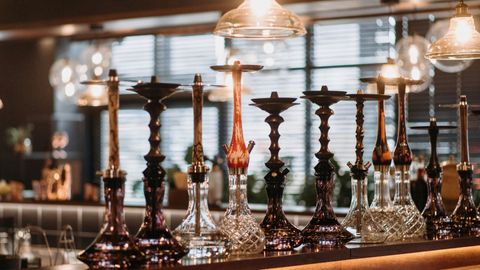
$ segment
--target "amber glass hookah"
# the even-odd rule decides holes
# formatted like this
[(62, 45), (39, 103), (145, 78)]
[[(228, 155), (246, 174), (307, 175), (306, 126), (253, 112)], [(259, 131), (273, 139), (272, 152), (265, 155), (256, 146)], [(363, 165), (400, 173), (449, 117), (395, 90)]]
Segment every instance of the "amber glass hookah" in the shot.
[(287, 168), (283, 168), (285, 164), (280, 160), (279, 155), (280, 148), (279, 143), (280, 135), (278, 129), (280, 125), (284, 120), (280, 113), (300, 103), (294, 103), (296, 98), (279, 97), (277, 92), (272, 92), (270, 98), (262, 98), (252, 99), (253, 104), (249, 104), (269, 113), (269, 115), (265, 120), (271, 128), (270, 137), (271, 143), (269, 148), (271, 155), (270, 159), (264, 164), (270, 169), (265, 177), (268, 200), (268, 205), (267, 212), (260, 226), (263, 228), (266, 238), (265, 247), (265, 251), (288, 251), (300, 245), (302, 241), (301, 231), (289, 222), (286, 217), (282, 207), (282, 198), (285, 186), (286, 175), (290, 172)]
[(144, 258), (144, 254), (140, 251), (131, 238), (126, 227), (124, 216), (124, 204), (126, 173), (120, 169), (118, 130), (119, 88), (119, 79), (115, 70), (109, 70), (109, 79), (105, 82), (101, 81), (87, 82), (87, 84), (94, 84), (107, 85), (108, 89), (109, 136), (109, 152), (108, 167), (105, 171), (100, 173), (103, 179), (105, 200), (106, 205), (104, 217), (104, 222), (98, 235), (92, 244), (78, 255), (78, 259), (86, 264), (92, 269), (128, 269), (135, 268), (143, 264)]
[(329, 140), (328, 133), (330, 128), (328, 122), (329, 119), (334, 113), (330, 106), (340, 101), (349, 99), (345, 91), (329, 91), (327, 86), (323, 86), (321, 91), (305, 91), (302, 98), (307, 99), (321, 107), (316, 112), (321, 121), (320, 129), (321, 133), (320, 140), (321, 148), (315, 155), (319, 161), (315, 168), (315, 181), (317, 196), (317, 201), (315, 213), (306, 227), (302, 230), (303, 242), (305, 246), (305, 250), (317, 251), (326, 248), (332, 248), (343, 247), (343, 245), (355, 237), (343, 227), (338, 221), (336, 217), (331, 204), (335, 177), (335, 170), (330, 160), (333, 158), (334, 154), (328, 150)]
[(460, 114), (461, 142), (461, 161), (457, 166), (457, 171), (459, 176), (460, 192), (459, 200), (458, 200), (457, 205), (451, 216), (456, 236), (460, 237), (467, 236), (480, 236), (480, 217), (473, 200), (472, 192), (473, 170), (473, 166), (470, 162), (469, 153), (468, 130), (468, 105), (466, 96), (461, 96), (460, 101), (458, 106)]
[(210, 67), (216, 71), (232, 73), (233, 79), (233, 97), (234, 101), (233, 116), (233, 130), (230, 145), (223, 145), (227, 156), (227, 163), (229, 170), (229, 203), (226, 211), (220, 223), (220, 229), (224, 234), (229, 236), (232, 242), (232, 253), (236, 255), (247, 254), (255, 254), (261, 252), (264, 248), (265, 234), (251, 213), (247, 199), (247, 174), (249, 163), (249, 155), (255, 143), (251, 140), (247, 148), (243, 134), (241, 111), (242, 72), (252, 72), (261, 70), (264, 67), (256, 65), (241, 65), (240, 61), (235, 61), (234, 65), (214, 66)]
[(424, 217), (426, 224), (426, 233), (425, 238), (431, 240), (448, 239), (452, 238), (452, 223), (449, 217), (447, 217), (441, 194), (442, 182), (442, 169), (437, 157), (437, 144), (439, 131), (445, 129), (454, 129), (458, 127), (454, 126), (438, 126), (435, 118), (431, 118), (429, 126), (419, 126), (411, 127), (412, 129), (421, 130), (427, 130), (429, 134), (431, 147), (431, 152), (429, 164), (427, 166), (426, 170), (427, 174), (428, 196), (425, 207), (422, 212), (422, 216)]
[(160, 83), (158, 77), (153, 76), (150, 82), (146, 83), (139, 83), (130, 90), (148, 100), (143, 109), (148, 112), (150, 116), (150, 136), (148, 140), (150, 145), (150, 150), (144, 157), (147, 162), (147, 168), (143, 171), (144, 193), (146, 201), (145, 215), (144, 220), (135, 237), (135, 240), (140, 249), (145, 253), (147, 260), (147, 265), (160, 265), (176, 263), (182, 257), (187, 254), (188, 250), (179, 243), (172, 235), (166, 224), (165, 218), (162, 211), (165, 188), (165, 177), (166, 173), (161, 164), (166, 157), (161, 153), (160, 145), (161, 141), (160, 130), (161, 126), (160, 115), (167, 107), (161, 102), (169, 97), (177, 90), (180, 85), (176, 84)]

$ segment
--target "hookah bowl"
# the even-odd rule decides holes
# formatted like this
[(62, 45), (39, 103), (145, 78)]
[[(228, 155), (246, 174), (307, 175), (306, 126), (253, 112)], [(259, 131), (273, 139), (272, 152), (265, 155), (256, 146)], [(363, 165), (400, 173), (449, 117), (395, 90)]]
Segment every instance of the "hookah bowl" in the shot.
[(457, 166), (457, 170), (459, 175), (460, 193), (459, 199), (456, 207), (451, 215), (451, 219), (453, 223), (455, 233), (457, 237), (472, 236), (480, 236), (480, 217), (473, 200), (472, 192), (473, 170), (473, 166), (470, 162), (469, 157), (468, 132), (468, 108), (467, 97), (462, 95), (458, 106), (460, 113), (461, 141), (461, 161)]
[(438, 126), (435, 118), (430, 118), (430, 126), (419, 126), (411, 127), (411, 129), (422, 130), (427, 130), (429, 134), (431, 147), (431, 154), (429, 163), (426, 169), (427, 173), (428, 196), (426, 205), (422, 212), (422, 216), (424, 217), (426, 224), (426, 233), (425, 238), (429, 240), (451, 239), (453, 237), (452, 232), (452, 221), (447, 217), (441, 194), (442, 182), (442, 169), (437, 157), (437, 144), (439, 131), (443, 129), (454, 129), (458, 127), (454, 126)]
[(144, 191), (146, 202), (146, 207), (144, 220), (135, 237), (135, 240), (140, 249), (145, 253), (147, 260), (147, 265), (174, 264), (188, 252), (172, 235), (166, 224), (162, 209), (165, 190), (165, 171), (161, 165), (165, 157), (161, 152), (160, 147), (161, 140), (160, 133), (161, 124), (160, 121), (160, 115), (167, 107), (161, 102), (174, 93), (180, 84), (172, 84), (160, 83), (157, 77), (153, 76), (150, 83), (138, 83), (130, 90), (148, 100), (143, 109), (148, 112), (150, 116), (150, 136), (149, 138), (150, 150), (144, 157), (147, 162), (147, 168), (143, 171)]
[(262, 69), (262, 66), (254, 65), (241, 65), (240, 61), (235, 61), (234, 65), (216, 66), (210, 67), (216, 71), (232, 73), (234, 85), (233, 90), (234, 92), (233, 129), (231, 141), (229, 146), (223, 145), (227, 156), (227, 163), (229, 170), (229, 203), (224, 215), (220, 223), (220, 229), (224, 234), (229, 236), (232, 242), (232, 253), (236, 255), (255, 254), (259, 253), (264, 250), (265, 235), (262, 229), (251, 214), (247, 199), (247, 173), (249, 162), (249, 154), (253, 148), (254, 142), (250, 141), (248, 148), (245, 144), (243, 133), (241, 113), (241, 80), (242, 72), (254, 72)]
[(320, 117), (321, 123), (320, 128), (321, 134), (320, 139), (321, 149), (314, 155), (318, 158), (319, 162), (315, 167), (315, 178), (317, 197), (317, 201), (315, 213), (309, 223), (302, 231), (303, 240), (306, 250), (318, 251), (324, 248), (332, 248), (343, 247), (343, 245), (355, 237), (343, 227), (338, 221), (332, 208), (331, 204), (335, 175), (334, 168), (330, 160), (334, 155), (328, 148), (329, 141), (328, 132), (330, 128), (328, 122), (329, 119), (334, 113), (330, 106), (340, 101), (349, 99), (345, 92), (339, 91), (329, 91), (327, 87), (323, 86), (321, 91), (305, 91), (302, 99), (307, 99), (321, 107), (315, 113)]
[(413, 157), (412, 153), (408, 144), (406, 128), (406, 86), (417, 85), (424, 83), (421, 81), (416, 81), (403, 78), (390, 79), (387, 80), (387, 84), (398, 86), (398, 129), (397, 142), (393, 158), (396, 170), (395, 180), (396, 184), (396, 190), (393, 204), (395, 209), (404, 217), (405, 229), (403, 233), (404, 239), (419, 238), (423, 238), (426, 231), (426, 226), (425, 221), (412, 199), (410, 189), (410, 177), (409, 172)]
[(101, 173), (104, 184), (104, 190), (106, 206), (104, 217), (104, 222), (99, 233), (93, 243), (78, 255), (78, 259), (88, 265), (90, 269), (128, 269), (140, 266), (144, 260), (144, 255), (138, 248), (130, 236), (125, 223), (124, 214), (124, 203), (126, 172), (120, 170), (118, 131), (119, 87), (119, 83), (117, 74), (115, 70), (109, 70), (109, 80), (106, 82), (95, 82), (108, 86), (109, 137), (109, 164), (108, 169)]
[(270, 114), (265, 120), (269, 125), (271, 129), (270, 136), (271, 143), (269, 148), (271, 155), (269, 161), (265, 164), (269, 171), (265, 177), (268, 200), (268, 206), (266, 215), (260, 225), (264, 231), (265, 235), (265, 251), (287, 251), (292, 250), (297, 247), (302, 243), (301, 231), (289, 222), (286, 217), (282, 207), (282, 198), (285, 186), (285, 177), (290, 171), (286, 168), (282, 170), (285, 164), (279, 158), (279, 150), (280, 152), (279, 141), (280, 135), (278, 129), (280, 125), (284, 120), (280, 113), (300, 103), (294, 103), (297, 98), (291, 98), (279, 97), (277, 92), (272, 92), (270, 98), (264, 98), (252, 99), (253, 104), (249, 104), (265, 111)]
[(187, 215), (180, 225), (173, 231), (175, 238), (183, 245), (189, 249), (188, 258), (201, 260), (220, 259), (227, 257), (230, 252), (231, 246), (231, 242), (228, 237), (221, 232), (217, 227), (210, 213), (207, 202), (209, 177), (208, 176), (209, 169), (204, 163), (204, 158), (202, 140), (202, 117), (204, 85), (200, 74), (196, 74), (192, 88), (192, 96), (194, 116), (194, 141), (192, 165), (189, 167), (188, 188), (189, 201)]
[[(385, 100), (380, 98), (378, 101), (378, 112), (377, 135), (376, 143), (372, 155), (372, 162), (374, 166), (374, 173), (375, 189), (374, 198), (370, 206), (370, 213), (373, 220), (383, 228), (387, 236), (385, 241), (389, 242), (402, 240), (404, 228), (404, 219), (394, 208), (390, 196), (389, 188), (390, 174), (390, 167), (392, 160), (391, 153), (388, 146), (386, 133), (385, 114)], [(385, 93), (385, 78), (381, 76), (372, 78), (362, 78), (361, 81), (365, 83), (375, 83), (377, 87), (377, 94), (383, 96)]]
[[(342, 225), (355, 235), (359, 240), (360, 243), (381, 243), (386, 240), (387, 235), (383, 227), (376, 221), (369, 208), (367, 194), (367, 178), (368, 170), (371, 165), (370, 161), (364, 164), (363, 160), (364, 148), (363, 142), (364, 136), (364, 104), (366, 101), (385, 100), (391, 97), (387, 95), (367, 94), (360, 90), (355, 94), (348, 95), (352, 101), (356, 101), (356, 106), (357, 110), (356, 115), (356, 160), (354, 164), (350, 162), (347, 164), (351, 171), (351, 177), (352, 197), (349, 211), (346, 217), (342, 221)], [(355, 239), (351, 242), (354, 242), (358, 239)]]

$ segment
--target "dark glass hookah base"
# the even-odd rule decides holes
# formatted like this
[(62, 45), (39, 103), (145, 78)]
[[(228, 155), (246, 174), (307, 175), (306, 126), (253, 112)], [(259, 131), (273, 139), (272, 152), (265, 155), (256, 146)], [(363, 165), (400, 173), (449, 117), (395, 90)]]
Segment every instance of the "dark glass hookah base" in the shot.
[(152, 230), (143, 224), (135, 238), (136, 243), (142, 252), (144, 252), (147, 260), (147, 265), (174, 265), (183, 257), (188, 253), (188, 249), (184, 248), (172, 235), (168, 229), (158, 230)]
[(452, 221), (449, 217), (435, 217), (428, 215), (423, 215), (426, 225), (426, 230), (425, 239), (430, 240), (443, 240), (452, 239), (454, 236), (454, 225)]
[(133, 243), (133, 242), (127, 234), (121, 234), (101, 233), (89, 247), (78, 255), (78, 259), (88, 265), (92, 269), (129, 269), (141, 266), (144, 262), (144, 255)]
[(306, 248), (313, 248), (313, 250), (325, 248), (337, 248), (342, 247), (349, 241), (353, 240), (354, 236), (349, 232), (335, 219), (330, 218), (324, 219), (315, 218), (302, 230), (303, 242)]
[(302, 244), (302, 238), (301, 231), (294, 226), (290, 223), (288, 221), (284, 215), (283, 210), (282, 213), (278, 213), (275, 215), (267, 215), (264, 220), (260, 225), (264, 231), (265, 235), (265, 251), (287, 251), (292, 250)]
[(455, 237), (480, 236), (480, 221), (477, 210), (474, 206), (468, 206), (464, 207), (457, 207), (451, 217), (453, 225), (453, 232)]

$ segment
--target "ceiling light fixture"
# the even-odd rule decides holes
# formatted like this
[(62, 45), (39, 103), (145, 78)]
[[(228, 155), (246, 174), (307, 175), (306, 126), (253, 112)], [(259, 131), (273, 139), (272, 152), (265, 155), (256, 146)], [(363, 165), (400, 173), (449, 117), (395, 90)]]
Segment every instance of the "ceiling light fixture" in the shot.
[(253, 39), (262, 40), (283, 39), (301, 36), (306, 34), (306, 29), (301, 19), (295, 14), (289, 10), (285, 9), (274, 0), (245, 0), (240, 6), (235, 9), (228, 12), (221, 17), (214, 31), (214, 34), (220, 36), (228, 38)]
[(440, 60), (457, 60), (480, 59), (480, 34), (476, 31), (474, 18), (469, 12), (468, 7), (463, 0), (460, 0), (456, 8), (456, 15), (450, 19), (450, 24), (449, 29), (446, 35), (437, 41), (433, 43), (425, 57), (429, 59)]

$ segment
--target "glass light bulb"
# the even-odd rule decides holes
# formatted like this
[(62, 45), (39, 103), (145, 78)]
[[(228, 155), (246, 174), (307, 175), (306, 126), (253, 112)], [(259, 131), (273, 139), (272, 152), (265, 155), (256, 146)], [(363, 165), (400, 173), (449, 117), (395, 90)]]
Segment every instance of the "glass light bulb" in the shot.
[(70, 66), (66, 66), (62, 69), (61, 74), (61, 79), (63, 83), (68, 83), (70, 82), (72, 78), (73, 72)]
[(420, 56), (419, 50), (417, 46), (415, 45), (411, 45), (409, 49), (409, 53), (410, 63), (415, 65), (418, 64)]
[(72, 97), (74, 96), (76, 91), (75, 86), (72, 82), (65, 84), (65, 90), (64, 88), (65, 96), (68, 97)]
[(411, 78), (414, 80), (420, 80), (422, 77), (421, 72), (418, 66), (413, 66), (411, 70)]
[(273, 43), (271, 42), (265, 42), (263, 45), (263, 52), (264, 50), (265, 54), (268, 54), (269, 55), (274, 53), (275, 51), (275, 47)]
[(96, 52), (92, 55), (91, 60), (94, 65), (99, 65), (101, 64), (103, 60), (103, 58), (102, 54), (98, 51)]

